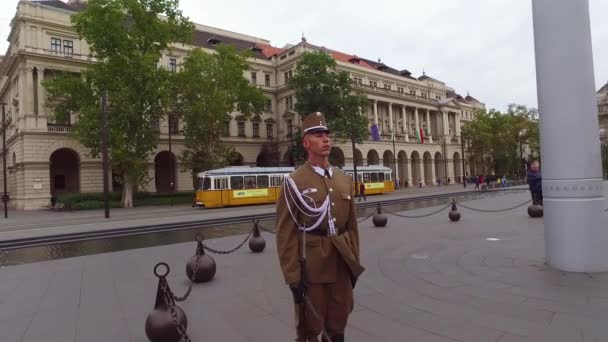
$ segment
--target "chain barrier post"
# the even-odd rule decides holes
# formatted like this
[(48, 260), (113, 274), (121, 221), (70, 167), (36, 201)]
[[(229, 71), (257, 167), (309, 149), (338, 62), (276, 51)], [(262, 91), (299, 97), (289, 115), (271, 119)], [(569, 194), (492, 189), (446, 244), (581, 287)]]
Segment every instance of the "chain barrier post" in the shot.
[(538, 218), (543, 217), (544, 213), (543, 207), (539, 202), (536, 196), (537, 195), (532, 194), (533, 198), (532, 203), (528, 208), (528, 213), (529, 217), (534, 218)]
[[(146, 335), (151, 342), (177, 342), (181, 341), (188, 342), (191, 341), (186, 333), (187, 325), (187, 317), (184, 311), (175, 303), (174, 296), (168, 284), (166, 277), (170, 271), (168, 264), (162, 262), (155, 265), (154, 269), (154, 273), (159, 279), (154, 309), (148, 316), (145, 323), (145, 331)], [(159, 267), (166, 267), (165, 273), (159, 273)]]
[(455, 199), (452, 199), (452, 202), (451, 209), (448, 215), (451, 222), (456, 222), (460, 220), (461, 216), (460, 212), (457, 209)]
[(388, 222), (388, 218), (383, 212), (382, 208), (381, 203), (377, 204), (376, 212), (373, 216), (372, 221), (375, 227), (384, 227), (386, 226)]
[(256, 220), (254, 220), (253, 231), (251, 236), (249, 239), (249, 246), (250, 250), (254, 253), (261, 253), (265, 248), (266, 244), (265, 240), (261, 235), (259, 228), (259, 222), (256, 218)]
[(186, 274), (191, 281), (195, 283), (203, 283), (212, 280), (216, 273), (216, 264), (213, 258), (209, 255), (205, 253), (205, 250), (202, 242), (204, 238), (202, 234), (198, 234), (196, 237), (197, 246), (195, 254), (188, 262), (186, 266)]

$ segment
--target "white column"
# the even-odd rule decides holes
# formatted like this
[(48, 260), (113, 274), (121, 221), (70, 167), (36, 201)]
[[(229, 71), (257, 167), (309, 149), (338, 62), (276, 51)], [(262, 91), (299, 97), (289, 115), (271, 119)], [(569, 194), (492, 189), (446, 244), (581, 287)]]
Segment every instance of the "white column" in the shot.
[(374, 122), (377, 126), (378, 124), (378, 115), (377, 100), (373, 100), (373, 106)]
[(443, 110), (441, 111), (442, 119), (442, 125), (443, 135), (446, 136), (449, 134), (449, 126), (447, 118), (447, 112)]
[(406, 107), (404, 104), (402, 107), (402, 118), (404, 133), (406, 143), (407, 142), (409, 141), (407, 119)]
[(414, 132), (414, 136), (416, 136), (416, 134), (419, 134), (420, 125), (418, 112), (418, 108), (416, 106), (415, 111), (415, 126), (416, 132)]
[(392, 103), (388, 103), (389, 122), (389, 127), (391, 132), (395, 132), (394, 127), (393, 118), (392, 107)]
[(427, 138), (429, 143), (433, 143), (432, 135), (431, 130), (431, 126), (430, 128), (431, 123), (430, 116), (430, 110), (427, 109), (426, 112), (427, 128), (425, 133), (426, 137), (424, 138)]
[(430, 162), (431, 177), (431, 181), (430, 185), (434, 185), (438, 183), (436, 183), (435, 164), (435, 159), (431, 157)]
[(456, 133), (459, 144), (461, 141), (461, 120), (462, 116), (461, 113), (456, 113), (455, 115), (456, 129)]
[(38, 106), (38, 114), (41, 115), (46, 112), (45, 103), (46, 105), (46, 94), (45, 89), (42, 83), (44, 80), (44, 68), (38, 67), (37, 70), (37, 82)]
[[(588, 0), (575, 1), (567, 0), (533, 0), (533, 12), (541, 144), (544, 208), (545, 245), (546, 261), (552, 266), (564, 271), (585, 272), (603, 272), (608, 270), (608, 224), (604, 209), (605, 201), (603, 189), (597, 105), (594, 76)], [(576, 136), (576, 139), (564, 139), (565, 136)]]

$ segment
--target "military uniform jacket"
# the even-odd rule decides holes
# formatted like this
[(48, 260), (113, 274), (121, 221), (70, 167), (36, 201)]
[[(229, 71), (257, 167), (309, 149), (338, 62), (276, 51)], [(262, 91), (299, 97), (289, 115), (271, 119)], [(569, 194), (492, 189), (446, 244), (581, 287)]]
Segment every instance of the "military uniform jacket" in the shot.
[[(352, 191), (352, 178), (334, 167), (332, 177), (321, 176), (313, 170), (312, 166), (308, 162), (290, 174), (300, 193), (310, 198), (309, 204), (315, 203), (319, 208), (329, 193), (331, 216), (333, 217), (338, 234), (333, 236), (327, 236), (328, 229), (327, 216), (316, 230), (322, 235), (307, 233), (305, 238), (306, 252), (306, 280), (311, 283), (332, 283), (336, 281), (336, 271), (341, 258), (347, 265), (353, 277), (358, 277), (364, 269), (359, 262), (359, 236), (354, 198)], [(299, 282), (301, 277), (299, 260), (302, 244), (300, 239), (302, 234), (298, 229), (298, 224), (293, 220), (286, 203), (288, 199), (292, 211), (299, 223), (309, 226), (316, 220), (299, 212), (291, 197), (284, 195), (285, 187), (279, 194), (276, 210), (277, 226), (276, 240), (279, 259), (286, 283), (293, 284)]]

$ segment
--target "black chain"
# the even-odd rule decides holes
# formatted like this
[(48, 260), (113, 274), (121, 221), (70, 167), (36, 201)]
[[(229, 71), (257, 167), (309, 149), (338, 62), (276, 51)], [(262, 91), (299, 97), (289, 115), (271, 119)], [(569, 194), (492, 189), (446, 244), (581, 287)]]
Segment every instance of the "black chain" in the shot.
[(266, 228), (260, 225), (258, 225), (258, 228), (263, 231), (273, 234), (276, 234), (276, 231), (272, 230), (273, 229)]
[(251, 236), (253, 232), (253, 228), (243, 241), (238, 245), (234, 248), (229, 250), (220, 250), (209, 247), (203, 244), (203, 248), (211, 253), (223, 255), (232, 253), (239, 249), (248, 241)]
[(364, 218), (357, 221), (359, 223), (361, 223), (367, 220), (372, 217), (375, 213), (375, 211), (371, 213), (371, 214)]
[(394, 212), (388, 210), (384, 208), (381, 209), (393, 215), (404, 218), (409, 218), (414, 219), (428, 217), (439, 213), (446, 209), (452, 205), (452, 203), (449, 204), (435, 211), (429, 213), (418, 215), (408, 215), (398, 214)]
[(532, 202), (531, 198), (530, 200), (512, 207), (501, 209), (479, 209), (470, 207), (465, 205), (460, 202), (457, 204), (460, 206), (467, 209), (480, 212), (490, 213), (507, 211), (515, 209), (523, 206), (531, 202)]
[(176, 326), (178, 332), (182, 338), (184, 342), (192, 342), (186, 332), (186, 328), (182, 325), (177, 316), (175, 309), (175, 305), (173, 301), (174, 295), (168, 286), (165, 283), (161, 284), (161, 288), (164, 294), (170, 314)]

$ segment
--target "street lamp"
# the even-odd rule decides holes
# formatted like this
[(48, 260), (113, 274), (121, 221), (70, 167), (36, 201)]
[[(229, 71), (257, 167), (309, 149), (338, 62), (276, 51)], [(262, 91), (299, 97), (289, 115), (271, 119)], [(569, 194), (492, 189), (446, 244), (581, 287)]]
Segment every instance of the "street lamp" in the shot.
[(6, 154), (7, 154), (6, 147), (6, 124), (5, 109), (6, 103), (2, 102), (1, 104), (2, 108), (2, 125), (3, 147), (3, 191), (2, 200), (4, 204), (4, 218), (7, 219), (8, 217), (8, 203), (9, 197), (7, 193), (7, 177)]
[(465, 169), (465, 159), (464, 144), (464, 140), (461, 134), (460, 139), (461, 150), (462, 168), (461, 174), (463, 186), (465, 189), (467, 184), (467, 179)]
[(392, 133), (392, 137), (393, 155), (393, 163), (394, 179), (394, 183), (395, 189), (398, 185), (398, 173), (396, 156), (395, 143), (395, 135), (394, 128), (391, 133)]
[(109, 183), (108, 176), (109, 171), (108, 158), (108, 131), (107, 108), (107, 94), (105, 91), (102, 93), (101, 104), (101, 112), (102, 156), (103, 182), (103, 191), (104, 213), (104, 218), (110, 218), (109, 199)]
[(289, 125), (288, 132), (290, 139), (290, 166), (294, 167), (295, 165), (294, 149), (293, 142), (293, 121), (291, 120), (289, 120)]

